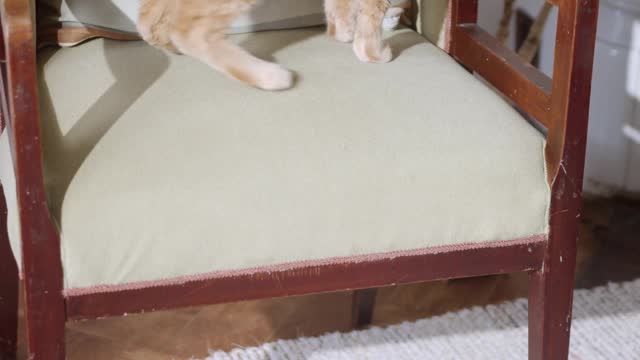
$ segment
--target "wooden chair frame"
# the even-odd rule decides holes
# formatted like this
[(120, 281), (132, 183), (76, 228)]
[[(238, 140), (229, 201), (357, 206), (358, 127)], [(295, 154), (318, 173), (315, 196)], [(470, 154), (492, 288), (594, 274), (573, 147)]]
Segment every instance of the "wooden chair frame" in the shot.
[[(65, 321), (197, 305), (355, 289), (370, 289), (397, 284), (515, 272), (528, 272), (530, 276), (529, 312), (529, 359), (566, 359), (568, 354), (575, 262), (591, 81), (598, 6), (598, 0), (546, 0), (559, 8), (554, 75), (551, 79), (524, 61), (476, 25), (478, 0), (451, 0), (447, 16), (446, 51), (462, 64), (483, 77), (498, 90), (548, 129), (546, 154), (549, 183), (552, 189), (549, 236), (542, 241), (527, 244), (507, 242), (498, 246), (481, 245), (467, 249), (435, 254), (409, 255), (355, 263), (325, 264), (309, 267), (187, 282), (175, 285), (71, 296), (64, 296), (59, 234), (48, 209), (44, 185), (36, 70), (36, 49), (31, 0), (0, 0), (3, 45), (0, 49), (0, 72), (2, 83), (2, 128), (9, 132), (16, 176), (22, 239), (24, 289), (29, 359), (65, 359)], [(0, 200), (0, 359), (15, 359), (18, 297), (18, 270), (10, 250), (6, 234), (6, 208), (4, 197)], [(354, 297), (354, 323), (365, 324), (371, 320), (375, 290), (359, 290)]]

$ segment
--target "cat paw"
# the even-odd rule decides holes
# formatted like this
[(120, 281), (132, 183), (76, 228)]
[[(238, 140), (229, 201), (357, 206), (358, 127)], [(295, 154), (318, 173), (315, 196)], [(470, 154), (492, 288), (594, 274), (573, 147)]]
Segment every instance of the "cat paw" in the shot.
[(256, 82), (255, 86), (261, 89), (271, 91), (285, 90), (291, 88), (294, 84), (294, 74), (290, 71), (276, 64), (268, 64), (261, 70)]
[(367, 41), (356, 39), (353, 44), (353, 48), (354, 52), (360, 61), (368, 63), (387, 63), (391, 61), (393, 57), (392, 51), (390, 47), (386, 44), (381, 45), (375, 44), (367, 43)]

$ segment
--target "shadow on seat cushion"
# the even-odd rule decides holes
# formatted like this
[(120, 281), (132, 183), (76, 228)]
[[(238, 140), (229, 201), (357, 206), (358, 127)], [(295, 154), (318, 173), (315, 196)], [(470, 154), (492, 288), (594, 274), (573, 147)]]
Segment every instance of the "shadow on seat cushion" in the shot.
[(166, 54), (139, 42), (92, 41), (76, 48), (43, 50), (39, 56), (41, 106), (48, 191), (53, 212), (60, 223), (66, 289), (137, 282), (307, 260), (524, 238), (546, 233), (549, 192), (545, 180), (542, 136), (496, 95), (437, 48), (410, 30), (399, 30), (389, 35), (397, 57), (390, 65), (359, 64), (349, 46), (326, 39), (319, 28), (241, 35), (233, 38), (263, 58), (276, 60), (299, 73), (294, 90), (272, 93), (251, 89), (228, 79), (189, 57)]

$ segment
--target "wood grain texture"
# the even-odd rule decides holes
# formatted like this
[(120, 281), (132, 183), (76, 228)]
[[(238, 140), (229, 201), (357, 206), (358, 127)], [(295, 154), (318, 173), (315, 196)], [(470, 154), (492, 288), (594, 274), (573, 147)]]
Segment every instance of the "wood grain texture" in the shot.
[(59, 236), (49, 214), (43, 180), (40, 127), (37, 92), (35, 44), (30, 0), (3, 0), (0, 9), (5, 42), (5, 50), (7, 62), (7, 97), (10, 136), (12, 140), (14, 166), (16, 171), (17, 197), (21, 220), (20, 229), (22, 237), (23, 266), (25, 277), (25, 294), (29, 351), (30, 359), (42, 359), (51, 360), (64, 359), (64, 299), (62, 295), (63, 281)]

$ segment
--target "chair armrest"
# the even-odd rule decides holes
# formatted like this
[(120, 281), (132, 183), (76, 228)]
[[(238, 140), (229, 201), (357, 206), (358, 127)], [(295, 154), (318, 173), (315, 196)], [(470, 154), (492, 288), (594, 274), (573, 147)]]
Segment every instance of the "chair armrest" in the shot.
[[(553, 184), (560, 170), (573, 173), (573, 181), (581, 183), (587, 130), (590, 93), (598, 8), (598, 0), (545, 0), (559, 7), (558, 27), (555, 52), (554, 78), (550, 78), (519, 57), (514, 51), (503, 46), (499, 41), (476, 25), (478, 0), (450, 0), (447, 16), (444, 44), (446, 50), (461, 63), (483, 77), (504, 95), (548, 129), (546, 155), (549, 184)], [(576, 169), (567, 170), (569, 165)]]
[(549, 127), (550, 119), (552, 80), (539, 70), (524, 60), (512, 50), (504, 46), (494, 37), (475, 24), (465, 24), (456, 28), (455, 42), (451, 44), (451, 52), (453, 56), (466, 66), (472, 69), (489, 82), (498, 90), (546, 127)]

